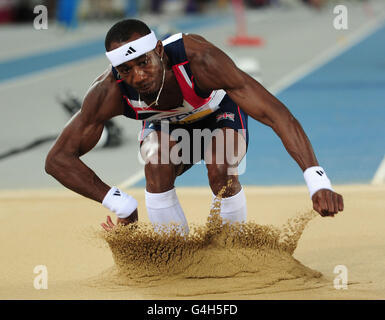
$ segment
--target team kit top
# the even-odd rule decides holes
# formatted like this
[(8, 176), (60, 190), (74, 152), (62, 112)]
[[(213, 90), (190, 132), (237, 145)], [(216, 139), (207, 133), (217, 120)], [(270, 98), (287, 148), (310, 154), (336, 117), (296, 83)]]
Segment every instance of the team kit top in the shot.
[(195, 83), (186, 54), (182, 36), (182, 32), (169, 37), (162, 41), (165, 51), (171, 63), (173, 71), (182, 93), (183, 97), (183, 104), (175, 107), (169, 110), (159, 110), (149, 107), (144, 101), (140, 101), (139, 95), (137, 91), (120, 78), (118, 71), (112, 66), (113, 73), (122, 93), (125, 104), (124, 115), (129, 118), (151, 122), (168, 121), (171, 123), (186, 124), (200, 120), (211, 114), (220, 108), (219, 105), (227, 93), (222, 89), (209, 92), (202, 92)]

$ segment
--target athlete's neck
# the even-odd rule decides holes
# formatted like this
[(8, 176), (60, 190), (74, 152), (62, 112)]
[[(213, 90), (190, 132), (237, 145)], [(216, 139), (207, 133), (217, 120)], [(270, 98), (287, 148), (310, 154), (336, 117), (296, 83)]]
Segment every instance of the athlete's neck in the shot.
[[(178, 85), (173, 71), (171, 67), (170, 62), (165, 52), (162, 61), (163, 66), (162, 71), (162, 79), (163, 77), (163, 69), (165, 73), (164, 76), (164, 81), (161, 82), (160, 87), (156, 92), (145, 94), (141, 94), (141, 97), (146, 104), (151, 106), (151, 108), (157, 109), (159, 104), (159, 108), (162, 109), (162, 105), (169, 104), (170, 96), (176, 94), (174, 93), (180, 89)], [(162, 90), (159, 97), (158, 106), (153, 103), (157, 98), (160, 91), (158, 90)], [(168, 106), (167, 109), (172, 109), (172, 107)]]

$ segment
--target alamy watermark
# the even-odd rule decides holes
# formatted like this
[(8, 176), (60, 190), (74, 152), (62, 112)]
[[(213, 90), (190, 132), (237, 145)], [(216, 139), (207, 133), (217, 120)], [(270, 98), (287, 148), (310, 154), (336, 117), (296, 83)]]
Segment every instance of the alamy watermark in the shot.
[(348, 10), (346, 6), (344, 5), (336, 5), (333, 10), (333, 13), (337, 16), (335, 16), (333, 21), (333, 25), (336, 30), (347, 30), (348, 28)]
[(37, 276), (35, 276), (33, 283), (35, 289), (38, 290), (44, 289), (48, 289), (48, 271), (46, 266), (44, 265), (36, 265), (33, 271), (34, 274), (37, 274)]
[(334, 269), (334, 274), (338, 274), (334, 279), (333, 284), (335, 289), (339, 290), (344, 289), (342, 290), (347, 290), (348, 288), (348, 270), (346, 266), (344, 265), (336, 265)]
[(184, 164), (199, 164), (202, 160), (207, 164), (227, 165), (227, 175), (240, 175), (246, 172), (246, 156), (245, 130), (242, 129), (238, 130), (229, 129), (223, 130), (218, 128), (214, 130), (207, 129), (197, 129), (187, 130), (183, 128), (178, 128), (171, 130), (168, 121), (162, 121), (157, 135), (148, 135), (155, 129), (147, 128), (138, 133), (138, 140), (141, 141), (146, 138), (138, 154), (138, 159), (140, 163), (144, 165), (149, 163), (154, 164), (171, 164), (175, 165)]
[(33, 23), (34, 29), (39, 30), (47, 30), (48, 28), (48, 10), (46, 6), (42, 5), (38, 5), (36, 6), (35, 6), (33, 11), (36, 16), (34, 19)]

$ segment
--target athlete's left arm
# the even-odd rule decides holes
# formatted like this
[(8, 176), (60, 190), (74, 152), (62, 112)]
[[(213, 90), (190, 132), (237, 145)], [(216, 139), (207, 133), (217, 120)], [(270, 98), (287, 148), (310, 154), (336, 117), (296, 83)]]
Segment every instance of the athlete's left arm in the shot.
[[(218, 89), (224, 89), (234, 102), (248, 114), (256, 120), (271, 127), (280, 138), (287, 151), (298, 164), (303, 171), (312, 166), (318, 166), (318, 162), (315, 155), (311, 144), (301, 125), (295, 118), (284, 104), (271, 94), (259, 83), (247, 74), (239, 69), (234, 63), (223, 51), (201, 38), (197, 38), (189, 41), (198, 41), (201, 48), (200, 52), (192, 45), (190, 65), (196, 82), (200, 89), (207, 91)], [(312, 199), (313, 203), (313, 208), (323, 216), (331, 216), (343, 210), (343, 200), (342, 196), (328, 189), (321, 189), (313, 195)]]

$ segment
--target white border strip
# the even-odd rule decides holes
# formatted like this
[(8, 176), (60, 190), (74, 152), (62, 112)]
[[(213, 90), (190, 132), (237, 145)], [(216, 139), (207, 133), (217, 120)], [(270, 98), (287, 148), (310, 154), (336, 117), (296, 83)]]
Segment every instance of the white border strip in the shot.
[(385, 183), (385, 155), (377, 170), (371, 182), (372, 185), (384, 185)]
[(179, 69), (183, 76), (184, 76), (185, 80), (188, 84), (190, 87), (191, 89), (192, 87), (192, 83), (188, 76), (186, 71), (183, 65), (182, 65), (178, 67), (180, 68)]

